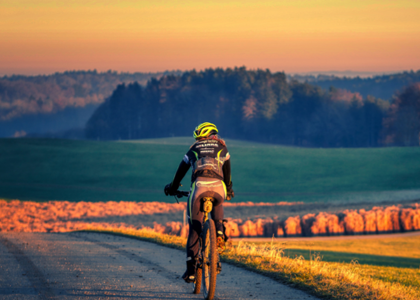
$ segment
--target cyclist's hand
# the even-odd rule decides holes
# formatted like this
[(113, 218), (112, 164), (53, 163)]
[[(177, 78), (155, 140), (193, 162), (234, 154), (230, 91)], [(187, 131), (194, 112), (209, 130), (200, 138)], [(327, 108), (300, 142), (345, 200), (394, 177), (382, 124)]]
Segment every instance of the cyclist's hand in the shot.
[(226, 193), (227, 191), (226, 200), (230, 201), (228, 200), (231, 200), (234, 196), (234, 192), (232, 188), (232, 182), (229, 183), (231, 184), (226, 185)]
[(174, 190), (171, 184), (172, 183), (170, 183), (166, 185), (164, 189), (164, 192), (166, 196), (171, 195), (169, 196), (173, 196), (175, 195), (177, 190)]
[(227, 195), (226, 200), (229, 201), (233, 198), (234, 198), (234, 192), (235, 191), (231, 190), (227, 192)]

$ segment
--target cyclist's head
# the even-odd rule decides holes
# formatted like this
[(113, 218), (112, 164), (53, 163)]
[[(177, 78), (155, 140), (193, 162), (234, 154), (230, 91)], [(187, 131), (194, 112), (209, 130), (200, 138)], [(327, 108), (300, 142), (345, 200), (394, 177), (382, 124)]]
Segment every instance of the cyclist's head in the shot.
[(193, 136), (196, 139), (204, 138), (209, 136), (212, 134), (216, 134), (218, 133), (218, 129), (217, 128), (214, 124), (207, 122), (206, 122), (199, 125), (195, 128)]

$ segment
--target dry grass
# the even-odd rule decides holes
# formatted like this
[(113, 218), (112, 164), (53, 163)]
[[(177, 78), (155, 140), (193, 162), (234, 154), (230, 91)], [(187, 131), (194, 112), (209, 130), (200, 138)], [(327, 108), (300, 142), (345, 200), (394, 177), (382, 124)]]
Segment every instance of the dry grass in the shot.
[[(374, 207), (370, 210), (361, 209), (357, 210), (349, 209), (334, 213), (327, 212), (309, 213), (299, 216), (295, 210), (304, 209), (308, 205), (292, 203), (251, 203), (245, 202), (233, 203), (227, 202), (226, 206), (227, 226), (227, 235), (233, 237), (255, 237), (259, 236), (276, 237), (357, 234), (385, 232), (395, 232), (420, 230), (420, 203), (384, 207)], [(186, 203), (138, 202), (131, 201), (85, 202), (54, 201), (44, 202), (22, 201), (5, 201), (0, 199), (0, 231), (11, 232), (63, 232), (83, 229), (90, 225), (104, 229), (138, 229), (149, 227), (160, 233), (182, 236), (186, 237), (188, 229), (185, 223), (185, 218)], [(234, 219), (230, 216), (242, 216)], [(267, 213), (268, 217), (260, 213)]]
[[(183, 234), (182, 227), (183, 213), (186, 208), (186, 202), (174, 203), (121, 201), (93, 202), (84, 202), (54, 201), (42, 202), (11, 200), (0, 199), (0, 231), (9, 232), (64, 232), (83, 229), (90, 225), (104, 229), (110, 228), (133, 229), (140, 229), (144, 227), (154, 228), (158, 232), (179, 235)], [(252, 208), (271, 208), (300, 205), (292, 203), (264, 203), (238, 202), (225, 204), (230, 210)]]
[[(263, 274), (317, 296), (333, 299), (401, 299), (413, 300), (420, 298), (420, 291), (417, 285), (406, 281), (400, 282), (394, 271), (394, 278), (389, 280), (390, 275), (385, 268), (362, 266), (354, 262), (349, 264), (343, 263), (333, 263), (323, 262), (319, 256), (311, 256), (311, 260), (306, 260), (302, 257), (290, 258), (285, 256), (281, 245), (275, 243), (257, 244), (240, 242), (222, 255), (223, 261)], [(135, 230), (95, 230), (95, 228), (89, 228), (90, 231), (113, 233), (149, 241), (180, 249), (185, 247), (186, 239), (179, 237), (157, 233), (149, 229)]]
[(283, 282), (291, 284), (308, 291), (318, 296), (330, 297), (334, 299), (419, 299), (420, 291), (416, 288), (412, 286), (408, 286), (396, 281), (392, 282), (375, 278), (375, 273), (368, 271), (355, 262), (349, 264), (343, 263), (337, 263), (323, 262), (319, 256), (312, 255), (310, 260), (305, 260), (303, 257), (291, 258), (283, 256), (283, 249), (274, 243), (260, 245), (241, 242), (225, 255), (228, 261), (242, 265), (249, 269), (256, 270), (279, 280)]

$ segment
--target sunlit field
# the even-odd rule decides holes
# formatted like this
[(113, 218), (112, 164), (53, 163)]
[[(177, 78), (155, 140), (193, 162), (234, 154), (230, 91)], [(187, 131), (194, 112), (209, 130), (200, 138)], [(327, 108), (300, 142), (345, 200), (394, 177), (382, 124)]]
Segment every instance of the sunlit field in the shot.
[(418, 267), (420, 267), (420, 236), (414, 236), (416, 237), (393, 238), (385, 237), (387, 238), (361, 239), (356, 238), (348, 240), (338, 240), (340, 239), (331, 240), (325, 239), (321, 241), (313, 241), (309, 240), (301, 241), (287, 241), (283, 246), (287, 249), (293, 249), (310, 250), (318, 252), (321, 251), (327, 251), (341, 253), (349, 252), (350, 253), (364, 254), (400, 257), (419, 259)]
[(418, 275), (420, 275), (420, 236), (412, 236), (406, 235), (402, 237), (392, 237), (380, 238), (382, 237), (369, 238), (365, 236), (361, 239), (356, 237), (350, 239), (314, 240), (307, 239), (303, 241), (299, 241), (287, 240), (276, 244), (284, 249), (284, 254), (289, 257), (296, 257), (301, 256), (309, 260), (311, 255), (321, 256), (323, 261), (334, 262), (344, 262), (349, 263), (357, 261), (360, 265), (367, 265), (389, 267), (391, 271), (394, 269), (390, 267), (401, 268), (411, 268), (417, 270)]
[[(370, 210), (362, 209), (347, 209), (340, 212), (330, 212), (308, 213), (301, 216), (297, 215), (298, 211), (304, 211), (312, 208), (304, 203), (295, 203), (281, 202), (277, 203), (227, 202), (224, 206), (226, 222), (226, 234), (231, 237), (271, 237), (280, 238), (321, 236), (364, 235), (387, 233), (411, 232), (420, 230), (420, 205), (416, 203), (412, 204), (382, 207), (376, 206)], [(10, 201), (0, 200), (0, 231), (9, 232), (65, 232), (84, 229), (92, 226), (105, 229), (139, 229), (148, 228), (156, 232), (180, 236), (186, 236), (188, 231), (186, 216), (186, 203), (143, 202), (127, 201), (87, 202), (51, 201), (45, 202), (23, 201), (14, 200)]]
[[(81, 141), (38, 139), (0, 139), (0, 166), (3, 171), (0, 175), (0, 199), (11, 199), (45, 201), (52, 200), (85, 201), (118, 201), (122, 200), (172, 202), (173, 198), (163, 196), (163, 186), (171, 181), (180, 161), (194, 138), (167, 138), (160, 139), (124, 142)], [(234, 201), (271, 202), (289, 201), (347, 203), (379, 203), (385, 201), (391, 202), (420, 199), (420, 186), (418, 180), (420, 176), (420, 147), (393, 148), (331, 149), (295, 148), (227, 140), (227, 144), (232, 157), (232, 172), (234, 188), (236, 195)], [(184, 189), (189, 189), (190, 172), (183, 181)]]

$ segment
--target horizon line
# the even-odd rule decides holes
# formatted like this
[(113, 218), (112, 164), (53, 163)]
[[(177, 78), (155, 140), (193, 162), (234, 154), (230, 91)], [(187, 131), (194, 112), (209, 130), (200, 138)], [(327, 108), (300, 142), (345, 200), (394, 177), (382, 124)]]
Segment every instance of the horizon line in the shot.
[(184, 70), (178, 69), (159, 71), (120, 71), (111, 69), (98, 71), (97, 69), (77, 69), (51, 72), (49, 73), (4, 73), (0, 72), (0, 78), (3, 79), (10, 77), (20, 76), (27, 77), (50, 76), (57, 74), (60, 74), (76, 72), (96, 72), (99, 74), (109, 73), (126, 74), (134, 74), (138, 73), (145, 74), (152, 74), (173, 73), (182, 72), (182, 73), (194, 71), (199, 72), (211, 69), (232, 69), (245, 67), (248, 71), (257, 70), (268, 70), (272, 73), (283, 73), (292, 76), (313, 76), (320, 75), (340, 77), (365, 77), (363, 78), (374, 77), (384, 75), (398, 74), (408, 72), (419, 72), (420, 70), (413, 70), (415, 69), (406, 70), (372, 71), (337, 70), (319, 71), (293, 72), (277, 71), (273, 71), (268, 68), (248, 68), (245, 66), (236, 66), (234, 67), (228, 67), (224, 68), (218, 67), (210, 67), (202, 69), (190, 69)]

